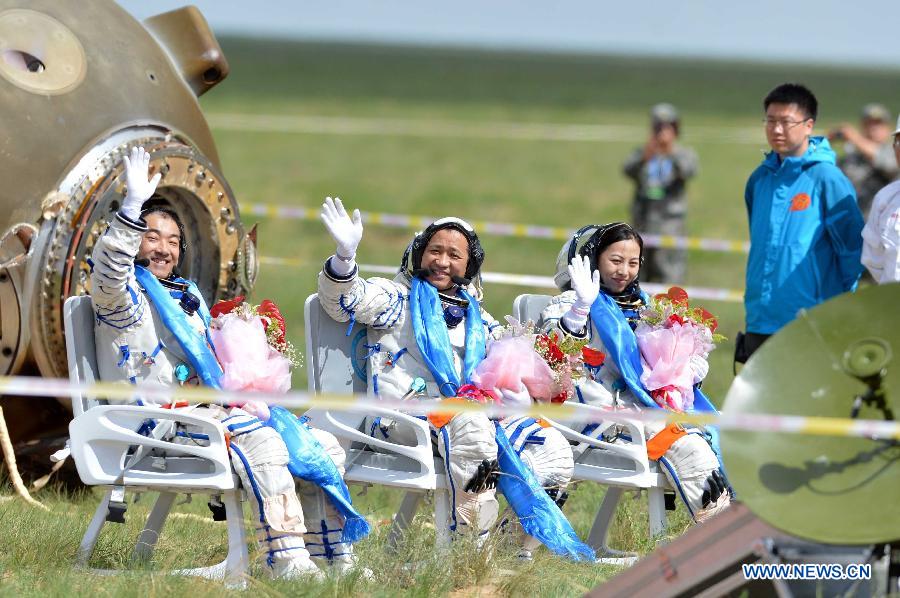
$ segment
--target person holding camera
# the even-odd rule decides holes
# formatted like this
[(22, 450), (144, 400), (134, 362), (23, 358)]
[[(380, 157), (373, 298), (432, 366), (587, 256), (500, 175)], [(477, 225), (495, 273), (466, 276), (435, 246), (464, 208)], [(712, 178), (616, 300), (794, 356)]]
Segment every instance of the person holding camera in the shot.
[[(673, 105), (661, 102), (651, 109), (651, 134), (643, 147), (634, 150), (623, 165), (623, 173), (635, 182), (635, 192), (632, 207), (632, 221), (636, 229), (646, 234), (681, 236), (685, 235), (685, 220), (687, 209), (686, 182), (697, 173), (698, 163), (696, 152), (677, 143), (680, 131), (680, 116)], [(642, 274), (646, 281), (672, 283), (682, 282), (685, 275), (686, 255), (684, 249), (648, 247), (645, 251), (645, 261)]]
[(829, 139), (833, 142), (844, 142), (844, 155), (838, 160), (837, 165), (853, 184), (856, 191), (857, 201), (864, 218), (868, 217), (876, 193), (900, 175), (900, 167), (895, 159), (892, 143), (892, 121), (890, 113), (884, 105), (874, 103), (865, 105), (861, 114), (861, 125), (859, 130), (847, 123), (841, 125), (829, 133)]

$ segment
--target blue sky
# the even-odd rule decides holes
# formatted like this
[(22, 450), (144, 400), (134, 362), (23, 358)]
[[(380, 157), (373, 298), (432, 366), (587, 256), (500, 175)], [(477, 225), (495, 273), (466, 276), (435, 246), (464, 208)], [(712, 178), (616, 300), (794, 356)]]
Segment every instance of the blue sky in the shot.
[(528, 0), (423, 0), (411, 1), (389, 0), (263, 0), (256, 2), (229, 0), (172, 1), (118, 0), (120, 4), (139, 19), (191, 3), (199, 7), (217, 34), (263, 35), (307, 39), (450, 45), (541, 50), (743, 58), (768, 61), (815, 62), (900, 68), (900, 0), (873, 0), (854, 2), (826, 0), (731, 2), (726, 0), (609, 2), (602, 0), (566, 0), (555, 2)]

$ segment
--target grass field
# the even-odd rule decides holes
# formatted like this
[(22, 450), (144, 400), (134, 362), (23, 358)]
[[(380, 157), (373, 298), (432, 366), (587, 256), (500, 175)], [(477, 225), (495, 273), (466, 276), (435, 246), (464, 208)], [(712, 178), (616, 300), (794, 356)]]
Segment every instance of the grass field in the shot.
[[(818, 67), (552, 55), (494, 54), (448, 50), (325, 45), (224, 38), (222, 44), (232, 68), (229, 78), (201, 100), (217, 142), (224, 171), (239, 200), (314, 207), (327, 195), (340, 195), (347, 205), (365, 210), (567, 226), (626, 218), (631, 189), (619, 170), (626, 153), (643, 141), (648, 108), (657, 101), (673, 101), (683, 112), (684, 143), (698, 150), (702, 174), (690, 185), (690, 235), (744, 240), (747, 235), (742, 197), (744, 181), (762, 157), (761, 99), (772, 86), (787, 80), (805, 81), (820, 97), (821, 130), (856, 117), (859, 106), (872, 100), (891, 104), (900, 94), (900, 80), (895, 72), (831, 70)], [(493, 558), (485, 559), (457, 542), (448, 558), (432, 555), (430, 521), (423, 515), (398, 556), (384, 552), (385, 523), (400, 500), (396, 492), (375, 488), (356, 500), (375, 525), (374, 538), (358, 545), (362, 562), (377, 572), (374, 582), (355, 577), (312, 586), (268, 583), (258, 576), (251, 588), (264, 594), (369, 595), (579, 595), (614, 573), (610, 568), (566, 563), (542, 553), (531, 564), (516, 563), (510, 541), (498, 538)], [(48, 515), (13, 501), (0, 501), (0, 595), (221, 595), (218, 584), (146, 574), (102, 579), (68, 569), (97, 498), (92, 492), (70, 497), (47, 490), (37, 495), (52, 508)], [(263, 268), (253, 299), (274, 298), (286, 314), (291, 339), (302, 348), (302, 303), (315, 289), (315, 274), (334, 247), (319, 222), (262, 220), (260, 255), (300, 259), (301, 267)], [(313, 133), (240, 129), (226, 124), (232, 115), (353, 119), (373, 124), (402, 121), (413, 132), (440, 122), (448, 134)], [(210, 563), (224, 548), (224, 529), (197, 518), (183, 517), (169, 524), (154, 567)], [(561, 242), (483, 236), (488, 271), (551, 275)], [(743, 287), (745, 255), (690, 252), (687, 284), (738, 289)], [(492, 135), (500, 124), (619, 126), (614, 141), (560, 141)], [(397, 264), (411, 232), (369, 225), (359, 252), (364, 263)], [(614, 545), (645, 553), (653, 547), (646, 538), (646, 501), (625, 500), (613, 536)], [(104, 536), (95, 566), (121, 565), (149, 499), (129, 508), (129, 523)], [(604, 490), (585, 483), (575, 491), (565, 511), (584, 538)], [(720, 403), (732, 381), (730, 341), (713, 353), (706, 391)], [(545, 290), (497, 285), (486, 288), (486, 308), (499, 318), (508, 313), (516, 294)], [(704, 302), (720, 319), (722, 332), (731, 339), (743, 323), (741, 304)], [(683, 507), (670, 516), (670, 534), (674, 538), (688, 526)], [(179, 513), (206, 515), (204, 503), (179, 507)], [(299, 369), (293, 387), (305, 388), (305, 370)], [(475, 129), (483, 135), (452, 134)]]

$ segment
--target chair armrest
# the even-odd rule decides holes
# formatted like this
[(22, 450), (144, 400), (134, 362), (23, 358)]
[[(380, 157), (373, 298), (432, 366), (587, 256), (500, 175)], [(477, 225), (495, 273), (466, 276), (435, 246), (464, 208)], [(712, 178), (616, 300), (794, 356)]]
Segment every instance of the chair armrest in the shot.
[[(207, 474), (199, 473), (183, 477), (186, 485), (189, 478), (199, 483), (208, 482), (217, 486), (232, 486), (230, 463), (225, 426), (212, 418), (192, 412), (128, 405), (105, 405), (92, 408), (72, 420), (69, 425), (72, 455), (83, 481), (90, 485), (114, 483), (125, 467), (125, 455), (130, 447), (134, 446), (167, 450), (180, 456), (190, 456), (209, 462), (212, 470)], [(180, 444), (139, 434), (135, 432), (146, 419), (167, 420), (196, 427), (198, 433), (206, 434), (209, 439), (209, 446), (202, 446), (188, 443)], [(127, 470), (125, 474), (126, 483), (153, 482), (153, 476), (145, 472)], [(167, 477), (160, 474), (160, 479)]]
[(399, 411), (368, 405), (370, 406), (348, 409), (353, 412), (390, 418), (413, 427), (417, 442), (417, 446), (407, 446), (372, 437), (351, 426), (341, 422), (332, 416), (330, 411), (322, 412), (323, 421), (317, 421), (316, 425), (334, 434), (338, 437), (357, 442), (389, 452), (404, 455), (433, 467), (433, 459), (431, 446), (430, 429), (427, 422)]
[[(600, 433), (615, 425), (624, 426), (631, 434), (632, 441), (629, 445), (614, 444), (596, 437), (588, 436), (573, 429), (565, 424), (547, 419), (551, 424), (561, 432), (566, 439), (574, 441), (587, 447), (603, 449), (632, 459), (636, 458), (635, 448), (639, 448), (644, 457), (642, 461), (646, 462), (646, 442), (642, 424), (636, 421), (614, 422), (605, 423), (599, 429)], [(599, 423), (608, 412), (598, 407), (580, 404), (571, 404), (566, 407), (572, 407), (577, 417), (581, 415), (584, 421), (593, 421)]]

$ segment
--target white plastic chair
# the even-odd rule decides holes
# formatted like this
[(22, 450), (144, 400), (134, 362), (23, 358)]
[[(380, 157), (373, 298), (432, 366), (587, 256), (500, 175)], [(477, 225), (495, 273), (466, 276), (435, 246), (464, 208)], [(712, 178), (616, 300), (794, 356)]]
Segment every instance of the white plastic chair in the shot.
[[(565, 423), (550, 421), (572, 444), (576, 459), (573, 480), (597, 482), (609, 486), (594, 521), (587, 543), (597, 551), (598, 557), (622, 557), (626, 554), (608, 547), (608, 535), (610, 526), (623, 491), (646, 489), (648, 494), (649, 522), (649, 532), (652, 538), (666, 531), (665, 499), (664, 492), (671, 489), (667, 479), (658, 469), (658, 463), (648, 458), (643, 427), (638, 421), (625, 424), (631, 436), (631, 442), (623, 444), (614, 444), (580, 433)], [(513, 317), (523, 323), (530, 321), (539, 323), (542, 311), (550, 304), (551, 296), (524, 293), (514, 300)], [(592, 418), (603, 417), (603, 410), (589, 405), (566, 403), (585, 415), (581, 421), (587, 422)], [(591, 433), (599, 436), (606, 429), (615, 424), (611, 422), (602, 425)]]
[[(434, 500), (436, 539), (439, 546), (449, 546), (450, 502), (447, 475), (442, 460), (434, 455), (429, 424), (422, 420), (397, 411), (368, 406), (357, 410), (336, 411), (314, 408), (306, 412), (312, 426), (335, 434), (347, 454), (344, 479), (347, 483), (378, 484), (407, 490), (392, 525), (389, 544), (394, 547), (415, 515), (426, 492), (433, 492)], [(315, 394), (344, 395), (366, 393), (367, 381), (354, 372), (354, 359), (359, 365), (364, 363), (361, 352), (365, 343), (365, 327), (355, 323), (348, 332), (349, 324), (336, 322), (321, 307), (317, 294), (307, 297), (304, 309), (308, 390)], [(415, 431), (416, 446), (403, 445), (370, 436), (363, 429), (367, 415), (385, 417), (411, 427)], [(361, 340), (357, 340), (357, 354), (353, 354), (354, 340), (361, 334)]]
[[(81, 480), (86, 484), (108, 487), (83, 537), (76, 558), (76, 567), (87, 568), (101, 530), (107, 521), (124, 522), (125, 492), (159, 492), (158, 497), (136, 542), (132, 555), (134, 561), (148, 559), (152, 554), (177, 494), (206, 494), (221, 498), (226, 515), (229, 550), (224, 561), (214, 566), (174, 570), (172, 574), (198, 576), (211, 579), (223, 579), (229, 587), (245, 587), (249, 560), (239, 480), (231, 469), (224, 426), (213, 419), (191, 412), (133, 405), (108, 405), (106, 401), (77, 394), (72, 396), (73, 419), (69, 426), (71, 453)], [(94, 338), (94, 310), (89, 296), (67, 298), (63, 308), (64, 324), (70, 379), (73, 383), (93, 383), (99, 379)], [(170, 422), (192, 426), (191, 433), (209, 436), (208, 446), (173, 443), (160, 433), (147, 437), (136, 432), (150, 417), (157, 422), (156, 430), (172, 429)], [(91, 569), (100, 573), (115, 573), (119, 571)]]

